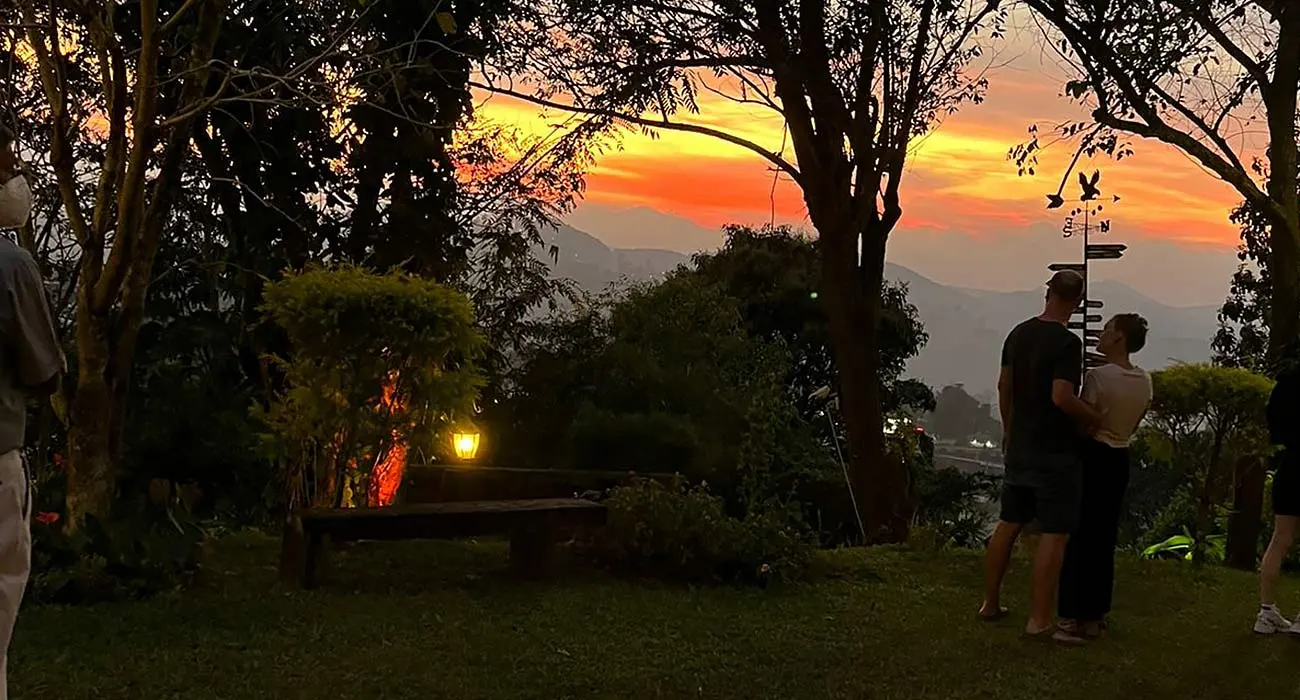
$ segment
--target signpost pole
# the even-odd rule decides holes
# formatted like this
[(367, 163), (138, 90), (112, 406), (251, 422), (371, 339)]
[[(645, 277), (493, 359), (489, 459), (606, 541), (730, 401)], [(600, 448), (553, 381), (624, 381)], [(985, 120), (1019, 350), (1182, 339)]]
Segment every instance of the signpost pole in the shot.
[[(1089, 314), (1090, 310), (1103, 308), (1103, 302), (1092, 298), (1091, 287), (1091, 260), (1119, 260), (1128, 247), (1123, 244), (1104, 243), (1092, 244), (1092, 216), (1103, 211), (1102, 205), (1094, 202), (1101, 195), (1096, 185), (1101, 174), (1095, 172), (1090, 179), (1079, 177), (1085, 189), (1077, 201), (1080, 206), (1071, 211), (1063, 228), (1063, 236), (1068, 238), (1081, 232), (1083, 252), (1082, 263), (1054, 263), (1048, 267), (1054, 272), (1067, 269), (1079, 271), (1084, 280), (1084, 295), (1079, 308), (1074, 313), (1083, 315), (1082, 320), (1068, 322), (1069, 329), (1081, 331), (1085, 348), (1083, 370), (1104, 363), (1104, 358), (1097, 353), (1087, 349), (1096, 343), (1099, 333), (1090, 328), (1092, 323), (1101, 323), (1102, 315)], [(1049, 196), (1049, 209), (1059, 208), (1065, 203), (1059, 194)], [(1109, 233), (1110, 221), (1100, 218), (1097, 233)], [(1082, 215), (1082, 230), (1076, 223), (1076, 217)], [(1120, 198), (1113, 195), (1112, 202), (1118, 202)]]

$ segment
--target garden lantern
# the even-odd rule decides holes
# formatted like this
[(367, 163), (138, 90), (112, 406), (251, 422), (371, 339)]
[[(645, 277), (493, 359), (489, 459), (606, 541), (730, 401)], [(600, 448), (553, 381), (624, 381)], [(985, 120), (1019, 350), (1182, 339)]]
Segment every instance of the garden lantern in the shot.
[(454, 452), (457, 458), (463, 461), (471, 461), (476, 457), (480, 443), (481, 435), (476, 429), (468, 429), (466, 430), (454, 432), (452, 436), (452, 440)]

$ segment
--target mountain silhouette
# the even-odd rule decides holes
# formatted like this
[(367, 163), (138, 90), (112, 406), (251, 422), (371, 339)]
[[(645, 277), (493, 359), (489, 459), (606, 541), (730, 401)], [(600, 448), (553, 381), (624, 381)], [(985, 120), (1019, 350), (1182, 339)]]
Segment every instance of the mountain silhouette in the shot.
[[(972, 289), (943, 285), (903, 266), (888, 263), (885, 278), (908, 284), (910, 300), (917, 308), (931, 340), (909, 364), (907, 375), (921, 379), (937, 390), (950, 384), (964, 384), (970, 393), (988, 402), (996, 385), (1001, 345), (1008, 331), (1018, 323), (1041, 312), (1044, 289), (1009, 292)], [(1117, 281), (1099, 280), (1092, 284), (1092, 296), (1106, 305), (1096, 312), (1105, 318), (1120, 312), (1139, 312), (1151, 323), (1146, 347), (1135, 360), (1148, 369), (1160, 369), (1176, 362), (1200, 362), (1210, 359), (1209, 344), (1217, 325), (1217, 307), (1175, 307), (1160, 303)], [(690, 263), (689, 256), (672, 250), (612, 248), (593, 236), (566, 224), (547, 237), (559, 249), (558, 262), (552, 265), (555, 276), (571, 279), (586, 291), (599, 292), (622, 279), (637, 280), (660, 279), (677, 266)]]

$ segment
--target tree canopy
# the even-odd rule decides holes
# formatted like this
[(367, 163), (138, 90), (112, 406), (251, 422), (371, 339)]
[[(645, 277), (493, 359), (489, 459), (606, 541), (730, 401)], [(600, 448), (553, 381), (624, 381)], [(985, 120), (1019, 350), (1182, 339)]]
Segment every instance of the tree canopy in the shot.
[[(913, 512), (907, 468), (885, 454), (880, 342), (884, 263), (888, 237), (903, 215), (900, 190), (913, 142), (965, 103), (981, 101), (987, 83), (973, 64), (987, 39), (999, 37), (1004, 13), (996, 0), (849, 2), (759, 0), (751, 3), (703, 0), (667, 4), (653, 0), (559, 1), (516, 5), (500, 36), (507, 49), (488, 62), (480, 87), (588, 117), (575, 132), (575, 139), (631, 126), (649, 131), (670, 129), (709, 136), (751, 151), (799, 187), (822, 250), (821, 292), (841, 388), (841, 404), (850, 439), (848, 453), (857, 490), (868, 495), (863, 511), (872, 540), (905, 540)], [(746, 135), (689, 119), (705, 94), (773, 115), (785, 131), (779, 143), (762, 143)]]
[[(1300, 90), (1300, 5), (1284, 0), (1137, 0), (1130, 2), (1083, 0), (1026, 0), (1026, 4), (1050, 27), (1049, 41), (1076, 74), (1065, 86), (1066, 94), (1091, 109), (1092, 124), (1068, 123), (1061, 128), (1062, 135), (1076, 140), (1082, 152), (1128, 157), (1135, 151), (1126, 138), (1137, 136), (1170, 144), (1235, 189), (1267, 225), (1265, 250), (1272, 275), (1268, 349), (1274, 354), (1300, 334), (1300, 194), (1297, 190), (1297, 94)], [(1015, 153), (1023, 168), (1028, 169), (1040, 144), (1036, 137)]]

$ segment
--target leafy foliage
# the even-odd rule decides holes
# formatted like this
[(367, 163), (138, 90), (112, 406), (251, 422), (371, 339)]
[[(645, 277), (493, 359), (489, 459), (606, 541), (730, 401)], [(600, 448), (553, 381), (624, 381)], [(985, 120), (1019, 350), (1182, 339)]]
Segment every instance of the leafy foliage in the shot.
[(1231, 221), (1240, 226), (1242, 242), (1237, 253), (1240, 264), (1233, 276), (1230, 291), (1218, 314), (1219, 326), (1212, 344), (1215, 362), (1227, 366), (1243, 368), (1265, 373), (1269, 368), (1268, 349), (1273, 284), (1270, 269), (1270, 222), (1259, 209), (1248, 202), (1244, 202), (1232, 212)]
[(1200, 545), (1210, 533), (1214, 508), (1224, 505), (1231, 496), (1234, 470), (1238, 461), (1262, 455), (1269, 449), (1264, 412), (1273, 385), (1270, 379), (1242, 369), (1202, 365), (1177, 365), (1153, 374), (1154, 399), (1149, 413), (1151, 430), (1148, 436), (1154, 456), (1169, 461), (1182, 472), (1184, 481), (1194, 498), (1196, 518), (1193, 534), (1198, 544), (1193, 552), (1200, 562), (1203, 554)]
[(1151, 543), (1156, 539), (1172, 535), (1194, 526), (1195, 509), (1190, 507), (1192, 501), (1187, 497), (1183, 470), (1167, 460), (1152, 454), (1151, 431), (1141, 430), (1135, 435), (1130, 447), (1130, 478), (1120, 519), (1119, 544), (1126, 547), (1143, 546)]
[(974, 398), (960, 385), (951, 385), (943, 388), (935, 398), (935, 406), (927, 421), (927, 429), (937, 437), (964, 443), (971, 439), (977, 438), (997, 441), (1001, 436), (1001, 426), (993, 416), (993, 407)]
[[(608, 307), (586, 307), (558, 317), (544, 343), (533, 345), (525, 352), (513, 395), (505, 406), (508, 423), (519, 427), (513, 458), (522, 461), (542, 459), (547, 467), (561, 462), (580, 468), (682, 473), (695, 482), (707, 480), (734, 499), (747, 471), (758, 467), (745, 461), (777, 459), (800, 448), (787, 445), (792, 416), (779, 417), (786, 408), (784, 384), (789, 358), (779, 345), (748, 336), (734, 300), (693, 275), (674, 275), (663, 283), (635, 285), (608, 301)], [(746, 449), (753, 440), (763, 440), (777, 451)], [(803, 435), (797, 445), (809, 445), (810, 436)]]
[[(781, 342), (791, 353), (791, 374), (787, 381), (794, 402), (806, 417), (816, 416), (822, 406), (808, 397), (817, 387), (838, 385), (830, 344), (830, 330), (826, 306), (817, 290), (822, 289), (822, 260), (818, 241), (787, 226), (765, 226), (757, 229), (739, 225), (725, 226), (726, 242), (718, 252), (696, 254), (689, 272), (716, 286), (738, 301), (747, 332), (760, 339)], [(933, 398), (927, 387), (915, 381), (900, 378), (908, 361), (923, 348), (928, 339), (916, 307), (907, 300), (907, 285), (885, 282), (882, 291), (882, 310), (879, 325), (880, 379), (886, 393), (885, 410), (892, 411), (906, 407), (917, 410), (931, 409)]]
[(951, 545), (964, 548), (981, 547), (989, 534), (993, 516), (990, 505), (997, 502), (1001, 479), (978, 473), (965, 473), (955, 469), (938, 469), (930, 467), (917, 470), (917, 522), (931, 539), (930, 545), (939, 547)]
[[(986, 0), (922, 0), (918, 2), (716, 2), (704, 0), (680, 3), (570, 0), (559, 2), (514, 4), (511, 22), (502, 24), (503, 43), (511, 48), (486, 63), (480, 87), (583, 116), (577, 137), (611, 133), (628, 126), (645, 130), (672, 129), (706, 135), (749, 150), (800, 187), (822, 250), (822, 285), (840, 383), (851, 477), (868, 499), (862, 504), (872, 540), (903, 541), (911, 519), (906, 468), (886, 458), (882, 435), (885, 398), (881, 387), (880, 318), (885, 290), (883, 276), (888, 238), (902, 216), (900, 186), (913, 142), (965, 103), (981, 101), (987, 84), (982, 72), (966, 70), (982, 54), (983, 31), (1000, 38), (1007, 11)], [(706, 94), (777, 114), (789, 138), (778, 151), (738, 133), (691, 121)]]
[(811, 558), (812, 544), (806, 531), (781, 510), (757, 509), (739, 518), (728, 515), (722, 499), (709, 493), (703, 486), (688, 488), (681, 479), (668, 484), (641, 479), (631, 485), (614, 488), (604, 502), (609, 509), (609, 523), (596, 537), (591, 549), (599, 561), (617, 571), (687, 582), (763, 584), (770, 582), (801, 578)]
[[(571, 207), (589, 160), (579, 140), (559, 148), (546, 139), (523, 139), (472, 119), (469, 66), (494, 48), (491, 26), (502, 3), (386, 0), (270, 3), (163, 0), (153, 5), (80, 4), (53, 14), (38, 2), (15, 6), (36, 20), (0, 25), (0, 83), (8, 87), (4, 121), (15, 125), (38, 203), (33, 225), (19, 233), (57, 292), (52, 298), (61, 329), (72, 345), (78, 285), (96, 287), (77, 325), (96, 327), (83, 336), (111, 344), (111, 369), (103, 366), (104, 347), (68, 348), (75, 381), (106, 379), (106, 405), (85, 407), (71, 428), (103, 431), (93, 443), (114, 449), (85, 463), (111, 465), (103, 474), (84, 470), (78, 449), (65, 450), (76, 483), (111, 497), (115, 483), (129, 490), (158, 477), (198, 483), (213, 496), (207, 506), (252, 519), (267, 507), (261, 493), (269, 466), (251, 447), (254, 434), (245, 409), (254, 400), (266, 407), (284, 382), (276, 367), (260, 367), (260, 356), (286, 353), (284, 335), (261, 317), (262, 287), (286, 270), (326, 261), (418, 270), (473, 296), (484, 332), (502, 349), (530, 326), (518, 320), (564, 291), (532, 253), (543, 242), (538, 227)], [(42, 462), (64, 441), (62, 427), (47, 415), (32, 441)], [(52, 67), (57, 89), (47, 94), (38, 69)], [(131, 281), (109, 294), (124, 269)], [(505, 363), (492, 356), (484, 367), (491, 373)], [(157, 80), (139, 79), (146, 67), (153, 65)], [(33, 46), (63, 50), (32, 57)], [(177, 341), (192, 336), (201, 339), (193, 348)]]
[(380, 276), (352, 266), (317, 268), (291, 275), (267, 287), (263, 310), (287, 335), (293, 354), (272, 359), (285, 370), (289, 386), (266, 413), (269, 447), (286, 468), (289, 505), (335, 506), (365, 502), (371, 467), (400, 444), (433, 453), (435, 440), (454, 420), (470, 417), (481, 380), (473, 361), (481, 352), (482, 336), (474, 329), (472, 309), (465, 296), (437, 283), (395, 272)]
[(83, 604), (146, 598), (185, 586), (200, 574), (206, 532), (179, 503), (139, 503), (108, 523), (90, 516), (74, 531), (69, 531), (65, 520), (44, 521), (40, 517), (33, 525), (32, 574), (25, 599), (34, 603)]
[[(1275, 268), (1270, 286), (1269, 351), (1276, 352), (1300, 334), (1300, 200), (1293, 186), (1298, 177), (1297, 94), (1300, 90), (1300, 7), (1291, 2), (1214, 0), (1099, 2), (1092, 0), (1027, 0), (1026, 4), (1052, 31), (1058, 50), (1078, 71), (1065, 85), (1065, 94), (1091, 111), (1092, 123), (1067, 123), (1060, 128), (1060, 135), (1078, 144), (1078, 155), (1107, 154), (1121, 159), (1133, 154), (1128, 137), (1155, 139), (1175, 147), (1236, 190), (1247, 204), (1246, 220), (1253, 216), (1272, 227), (1266, 246)], [(1011, 152), (1023, 173), (1032, 173), (1040, 145), (1035, 131), (1029, 142)], [(1246, 336), (1246, 353), (1255, 340)]]
[(1203, 542), (1199, 542), (1184, 530), (1184, 534), (1176, 535), (1144, 549), (1142, 555), (1147, 558), (1155, 559), (1164, 558), (1175, 558), (1193, 561), (1197, 550), (1202, 550), (1205, 560), (1214, 563), (1220, 563), (1224, 561), (1226, 554), (1226, 535), (1207, 535)]

